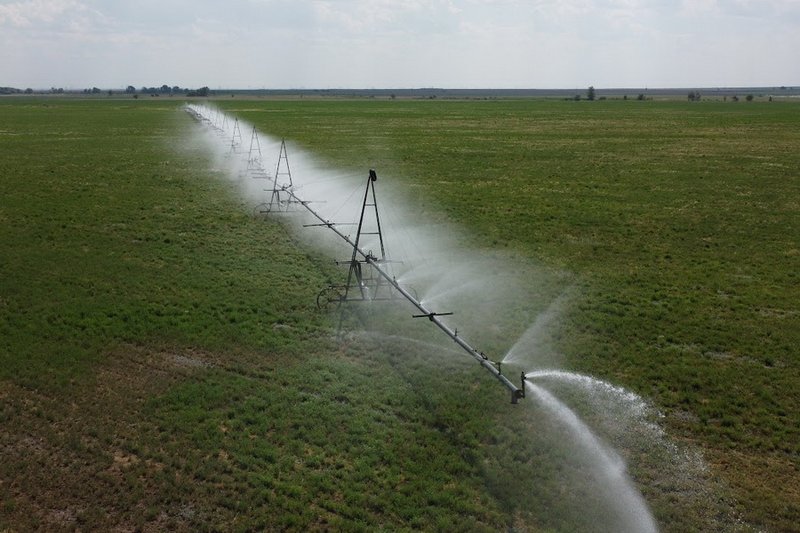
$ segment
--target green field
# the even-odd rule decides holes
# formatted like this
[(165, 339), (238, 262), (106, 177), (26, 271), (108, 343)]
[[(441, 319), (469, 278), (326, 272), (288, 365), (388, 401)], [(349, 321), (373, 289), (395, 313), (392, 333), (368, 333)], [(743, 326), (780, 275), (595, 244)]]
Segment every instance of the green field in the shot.
[[(71, 529), (332, 529), (556, 530), (591, 529), (593, 516), (569, 505), (557, 456), (530, 421), (529, 407), (510, 407), (506, 393), (464, 357), (370, 336), (337, 340), (334, 318), (315, 310), (316, 293), (340, 274), (329, 260), (273, 219), (257, 219), (200, 148), (187, 141), (197, 126), (175, 100), (35, 99), (0, 99), (0, 364), (0, 531)], [(430, 220), (454, 222), (471, 238), (461, 244), (502, 254), (549, 298), (567, 287), (575, 293), (553, 337), (567, 367), (625, 387), (652, 402), (671, 443), (700, 451), (710, 468), (689, 485), (671, 485), (659, 477), (660, 463), (628, 451), (629, 467), (662, 530), (762, 529), (791, 531), (800, 521), (800, 354), (800, 176), (800, 104), (770, 103), (502, 100), (476, 101), (378, 100), (227, 100), (217, 102), (225, 110), (310, 152), (327, 167), (360, 175), (371, 167), (401, 183), (417, 213)], [(507, 336), (517, 338), (527, 324), (523, 319)]]

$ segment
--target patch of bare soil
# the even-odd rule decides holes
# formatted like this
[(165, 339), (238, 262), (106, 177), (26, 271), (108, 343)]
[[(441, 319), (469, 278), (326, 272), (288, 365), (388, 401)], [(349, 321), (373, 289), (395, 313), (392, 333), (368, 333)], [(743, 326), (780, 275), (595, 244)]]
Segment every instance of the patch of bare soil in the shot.
[(139, 448), (158, 449), (158, 443), (141, 441), (158, 434), (143, 408), (148, 400), (163, 393), (173, 384), (193, 377), (214, 364), (218, 357), (196, 350), (155, 350), (139, 346), (126, 346), (113, 352), (92, 376), (55, 393), (24, 388), (5, 380), (0, 385), (0, 531), (50, 531), (83, 530), (132, 531), (143, 530), (189, 530), (191, 502), (182, 501), (180, 491), (169, 492), (177, 485), (175, 479), (165, 480), (164, 465), (160, 461), (139, 456)]

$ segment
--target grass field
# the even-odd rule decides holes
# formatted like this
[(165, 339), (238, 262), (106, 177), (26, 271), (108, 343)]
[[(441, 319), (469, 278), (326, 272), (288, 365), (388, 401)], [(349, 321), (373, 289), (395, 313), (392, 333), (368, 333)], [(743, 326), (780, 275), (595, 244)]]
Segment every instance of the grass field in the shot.
[[(0, 529), (218, 529), (399, 528), (497, 530), (510, 526), (570, 530), (576, 509), (559, 509), (559, 477), (526, 440), (524, 412), (508, 408), (505, 394), (461, 358), (430, 358), (423, 350), (357, 338), (344, 346), (333, 338), (333, 320), (313, 309), (316, 292), (338, 276), (326, 260), (272, 220), (257, 220), (199, 149), (185, 142), (194, 125), (175, 101), (0, 99), (0, 254), (0, 448)], [(458, 223), (482, 247), (502, 251), (553, 272), (566, 273), (581, 295), (565, 314), (556, 337), (568, 367), (626, 387), (648, 399), (666, 415), (661, 422), (674, 441), (699, 448), (710, 466), (711, 505), (691, 504), (692, 495), (659, 485), (655, 472), (633, 472), (664, 531), (705, 530), (742, 519), (738, 526), (790, 531), (800, 522), (798, 356), (800, 341), (800, 189), (800, 107), (793, 103), (484, 101), (271, 101), (230, 99), (218, 104), (268, 133), (287, 138), (331, 167), (359, 174), (373, 167), (399, 181), (422, 216)], [(507, 480), (544, 470), (540, 488), (520, 496)]]
[(534, 260), (577, 273), (586, 295), (564, 325), (561, 348), (575, 367), (624, 385), (652, 399), (667, 412), (667, 427), (683, 438), (702, 442), (710, 460), (735, 488), (743, 511), (761, 524), (797, 524), (799, 510), (798, 464), (800, 416), (797, 391), (800, 302), (800, 184), (796, 169), (800, 167), (800, 108), (792, 104), (739, 106), (718, 103), (646, 102), (609, 101), (600, 103), (493, 101), (486, 102), (292, 103), (263, 106), (226, 102), (227, 108), (264, 128), (297, 140), (338, 166), (390, 168), (403, 176), (426, 209), (439, 209), (474, 232), (476, 240), (520, 250)]

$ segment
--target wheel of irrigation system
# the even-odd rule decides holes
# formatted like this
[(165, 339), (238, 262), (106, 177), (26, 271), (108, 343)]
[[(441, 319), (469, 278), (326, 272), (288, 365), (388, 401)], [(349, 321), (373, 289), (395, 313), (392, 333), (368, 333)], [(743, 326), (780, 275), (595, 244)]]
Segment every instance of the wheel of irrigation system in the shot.
[(317, 305), (320, 310), (327, 310), (339, 307), (344, 298), (344, 288), (337, 286), (330, 286), (320, 291), (317, 297)]

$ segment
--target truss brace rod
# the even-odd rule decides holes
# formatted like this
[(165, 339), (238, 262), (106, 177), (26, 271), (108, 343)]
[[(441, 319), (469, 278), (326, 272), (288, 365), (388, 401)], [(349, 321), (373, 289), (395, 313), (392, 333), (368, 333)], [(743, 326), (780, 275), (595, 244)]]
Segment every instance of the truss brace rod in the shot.
[(362, 256), (365, 262), (372, 266), (380, 275), (415, 307), (465, 351), (479, 362), (481, 366), (505, 386), (511, 393), (511, 403), (516, 404), (519, 398), (524, 398), (524, 390), (519, 388), (506, 377), (500, 371), (486, 356), (474, 348), (455, 332), (440, 320), (438, 314), (428, 309), (411, 294), (402, 287), (395, 279), (382, 269), (373, 256), (360, 249), (355, 242), (322, 217), (308, 205), (308, 202), (302, 200), (289, 188), (282, 189), (305, 207), (312, 215), (320, 221), (322, 226), (326, 226), (352, 247), (355, 254)]

